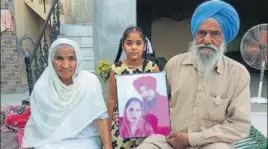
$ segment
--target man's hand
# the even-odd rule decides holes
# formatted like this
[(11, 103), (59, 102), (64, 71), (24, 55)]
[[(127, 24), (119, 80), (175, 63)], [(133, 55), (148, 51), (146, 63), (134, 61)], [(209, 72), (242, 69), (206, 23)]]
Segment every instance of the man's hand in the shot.
[(189, 145), (188, 134), (189, 133), (179, 132), (175, 132), (177, 133), (172, 133), (171, 135), (167, 137), (167, 142), (176, 149), (183, 149), (187, 146)]

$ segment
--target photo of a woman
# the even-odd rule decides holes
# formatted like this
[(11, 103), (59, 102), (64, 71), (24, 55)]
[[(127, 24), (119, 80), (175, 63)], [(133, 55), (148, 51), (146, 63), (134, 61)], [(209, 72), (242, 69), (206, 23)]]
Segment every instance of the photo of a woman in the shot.
[(153, 130), (153, 129), (149, 123), (145, 120), (146, 115), (144, 112), (144, 106), (141, 100), (137, 98), (133, 97), (134, 98), (130, 98), (126, 103), (124, 109), (124, 113), (123, 117), (119, 117), (120, 138), (124, 138), (143, 137), (149, 136), (150, 135), (154, 133)]

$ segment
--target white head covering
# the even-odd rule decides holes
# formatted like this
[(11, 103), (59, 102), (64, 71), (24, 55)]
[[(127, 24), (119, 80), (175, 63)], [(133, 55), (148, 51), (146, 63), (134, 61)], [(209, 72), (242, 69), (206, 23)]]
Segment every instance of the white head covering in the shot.
[[(27, 123), (25, 130), (22, 147), (36, 147), (47, 143), (59, 141), (70, 137), (79, 132), (96, 119), (100, 115), (107, 111), (107, 109), (103, 97), (100, 83), (97, 77), (93, 74), (84, 70), (80, 70), (81, 56), (79, 46), (74, 41), (67, 39), (58, 39), (51, 45), (48, 63), (48, 67), (44, 71), (39, 79), (36, 83), (30, 98), (31, 106), (31, 116)], [(52, 62), (54, 56), (56, 52), (57, 47), (62, 44), (66, 44), (72, 46), (75, 52), (77, 61), (77, 67), (73, 78), (73, 84), (67, 86), (61, 82), (54, 69)]]

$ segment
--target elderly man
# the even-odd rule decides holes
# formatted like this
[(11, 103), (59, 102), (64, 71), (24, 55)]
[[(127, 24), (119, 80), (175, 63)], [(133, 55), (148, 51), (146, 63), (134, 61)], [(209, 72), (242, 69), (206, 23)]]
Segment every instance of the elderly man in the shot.
[(221, 1), (214, 0), (205, 2), (197, 7), (192, 17), (191, 24), (191, 29), (194, 40), (190, 48), (190, 52), (178, 55), (169, 60), (165, 68), (167, 75), (168, 85), (171, 94), (170, 103), (170, 109), (172, 132), (170, 136), (153, 135), (147, 138), (137, 149), (154, 149), (158, 148), (171, 149), (189, 148), (200, 149), (229, 149), (233, 148), (233, 143), (244, 138), (249, 134), (250, 126), (250, 93), (249, 88), (250, 76), (246, 68), (240, 64), (224, 56), (224, 52), (227, 44), (233, 40), (237, 34), (239, 29), (239, 18), (237, 13), (231, 5)]

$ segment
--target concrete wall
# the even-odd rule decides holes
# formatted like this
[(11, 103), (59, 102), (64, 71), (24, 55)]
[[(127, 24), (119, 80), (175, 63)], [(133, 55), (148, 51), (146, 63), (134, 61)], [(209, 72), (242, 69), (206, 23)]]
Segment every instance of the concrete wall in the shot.
[[(119, 41), (124, 31), (128, 26), (132, 25), (136, 25), (136, 1), (132, 0), (93, 0), (93, 37), (94, 53), (95, 65), (97, 66), (98, 62), (103, 59), (107, 60), (112, 63), (114, 61), (118, 48)], [(107, 84), (103, 84), (104, 95), (106, 96), (107, 90)]]
[(25, 36), (28, 36), (32, 38), (33, 39), (37, 39), (40, 34), (40, 20), (39, 22), (40, 17), (31, 9), (24, 3), (24, 0), (14, 0), (15, 17), (16, 25), (17, 32), (16, 33), (18, 38)]
[(52, 0), (46, 0), (45, 7), (46, 12), (45, 10), (44, 12), (44, 9), (43, 0), (15, 0), (17, 1), (21, 1), (19, 2), (24, 3), (37, 14), (44, 20), (45, 20), (48, 13), (51, 7)]
[(181, 53), (187, 52), (189, 46), (189, 42), (192, 41), (192, 36), (190, 30), (190, 19), (186, 19), (178, 22), (178, 21), (173, 20), (164, 18), (163, 19), (155, 21), (152, 24), (152, 46), (155, 51), (157, 56), (165, 57), (165, 58), (169, 59), (174, 56)]
[(94, 31), (94, 50), (96, 54), (95, 56), (100, 60), (100, 59), (104, 59), (110, 61), (111, 63), (114, 59), (118, 50), (118, 47), (119, 41), (125, 29), (131, 25), (136, 25), (136, 2), (134, 1), (118, 0), (109, 1), (111, 0), (94, 0), (94, 19), (93, 23)]
[(63, 14), (71, 17), (73, 21), (73, 23), (77, 24), (92, 23), (93, 19), (93, 0), (61, 0), (64, 9), (63, 10)]
[[(48, 14), (50, 9), (51, 9), (51, 5), (53, 1), (54, 0), (45, 0), (45, 7), (43, 1), (44, 0), (21, 0), (22, 3), (24, 3), (33, 11), (41, 18), (43, 19), (41, 20), (46, 20)], [(60, 19), (62, 24), (71, 23), (72, 23), (72, 19), (69, 14), (73, 11), (67, 8), (71, 8), (70, 4), (72, 5), (73, 3), (69, 3), (73, 0), (60, 0)], [(52, 17), (51, 20), (53, 21)]]
[[(153, 48), (156, 52), (156, 56), (161, 56), (166, 58), (169, 59), (174, 56), (188, 51), (189, 45), (189, 41), (190, 43), (193, 39), (192, 37), (190, 23), (191, 19), (185, 19), (181, 21), (177, 21), (170, 19), (166, 18), (162, 18), (162, 19), (157, 20), (152, 23), (152, 44)], [(240, 49), (241, 35), (235, 38), (232, 42), (227, 45), (227, 51), (239, 51)]]

